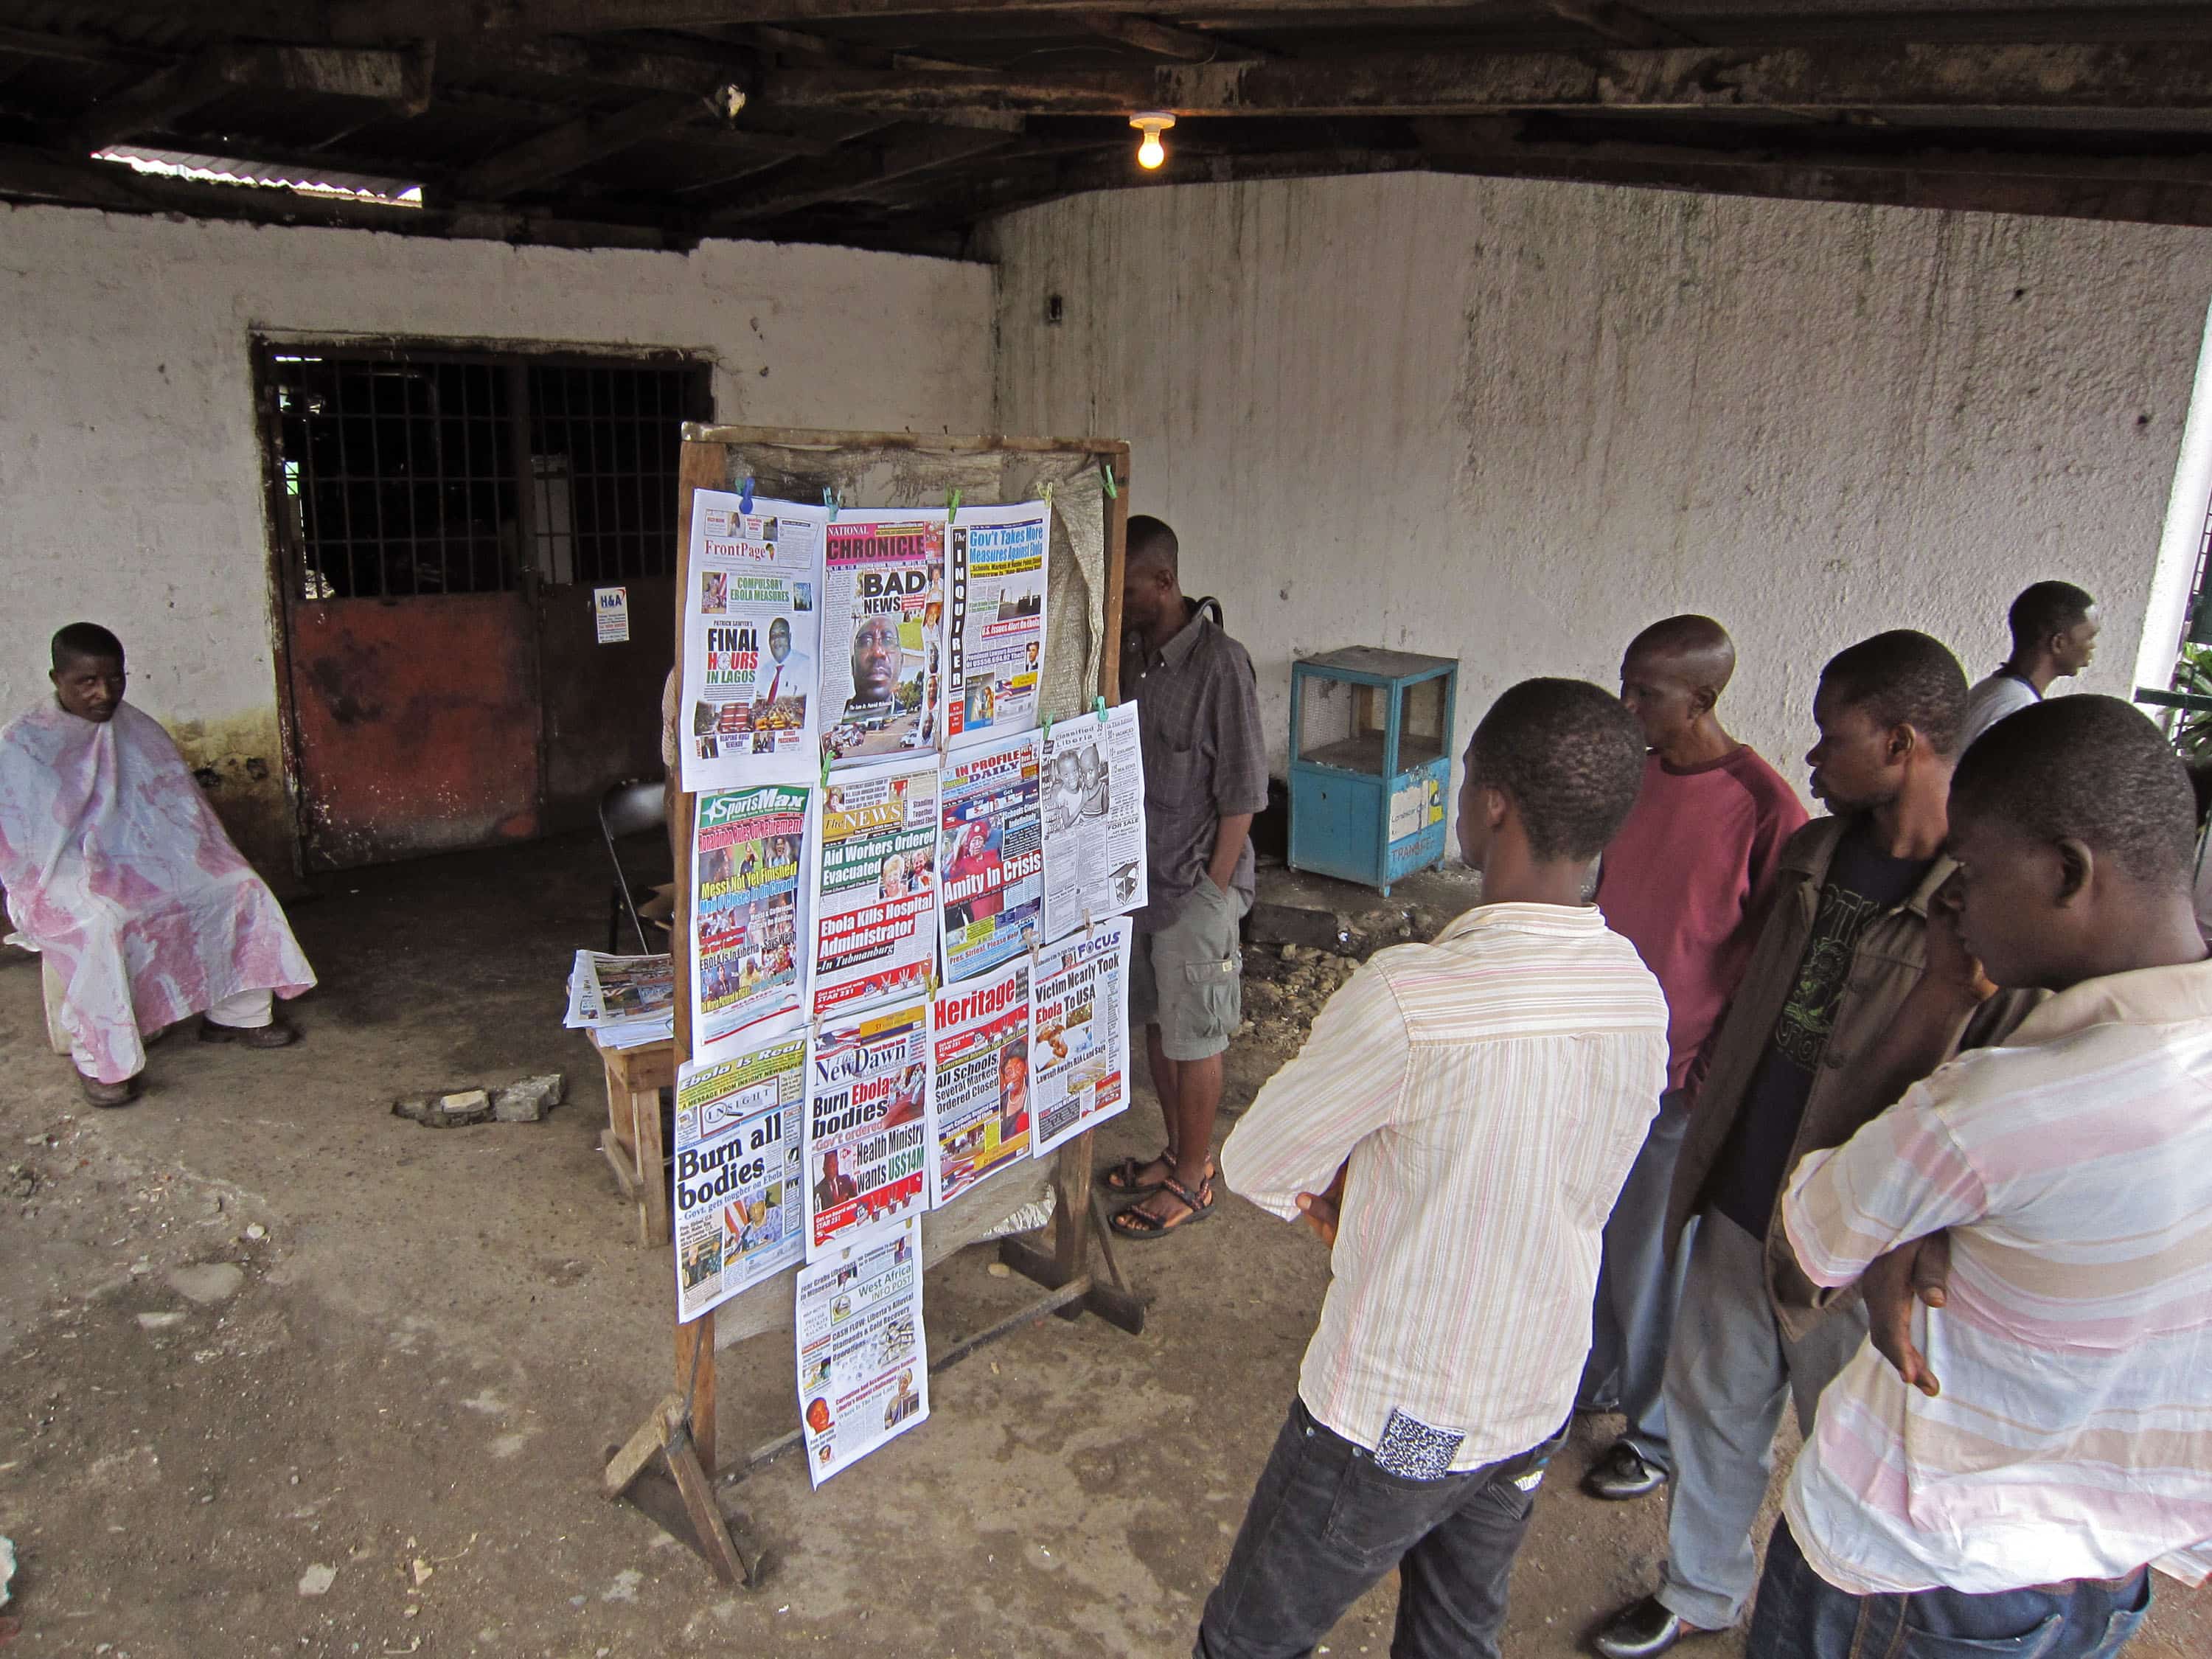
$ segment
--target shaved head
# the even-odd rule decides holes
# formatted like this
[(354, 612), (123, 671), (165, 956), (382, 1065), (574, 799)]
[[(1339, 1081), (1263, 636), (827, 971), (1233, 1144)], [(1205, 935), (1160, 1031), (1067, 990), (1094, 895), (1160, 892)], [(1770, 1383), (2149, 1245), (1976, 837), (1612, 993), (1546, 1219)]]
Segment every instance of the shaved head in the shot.
[(1684, 614), (1657, 622), (1644, 630), (1628, 645), (1627, 659), (1643, 659), (1656, 665), (1663, 664), (1697, 687), (1719, 694), (1729, 683), (1735, 664), (1735, 651), (1729, 633), (1718, 622), (1703, 615)]
[(1130, 517), (1126, 530), (1125, 558), (1127, 567), (1154, 566), (1163, 568), (1170, 575), (1179, 575), (1179, 543), (1174, 532), (1164, 521), (1147, 514)]

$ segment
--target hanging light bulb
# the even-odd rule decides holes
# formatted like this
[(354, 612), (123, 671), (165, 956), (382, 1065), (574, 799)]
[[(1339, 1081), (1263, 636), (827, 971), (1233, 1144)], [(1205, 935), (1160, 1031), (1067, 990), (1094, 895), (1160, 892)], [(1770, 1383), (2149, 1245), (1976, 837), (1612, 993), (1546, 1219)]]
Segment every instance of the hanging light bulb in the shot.
[(1130, 125), (1144, 135), (1136, 155), (1139, 164), (1147, 170), (1155, 170), (1161, 167), (1166, 158), (1166, 152), (1160, 137), (1161, 132), (1176, 125), (1176, 118), (1171, 113), (1152, 112), (1130, 117)]

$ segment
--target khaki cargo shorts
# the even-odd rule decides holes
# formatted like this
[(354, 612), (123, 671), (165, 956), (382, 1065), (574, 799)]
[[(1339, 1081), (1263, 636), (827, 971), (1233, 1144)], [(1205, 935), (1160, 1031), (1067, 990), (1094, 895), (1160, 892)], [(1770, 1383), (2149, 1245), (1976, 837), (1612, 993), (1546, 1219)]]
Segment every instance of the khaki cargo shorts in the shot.
[(1235, 888), (1224, 894), (1209, 879), (1202, 879), (1168, 927), (1156, 933), (1137, 932), (1133, 946), (1129, 1005), (1133, 1031), (1156, 1024), (1161, 1028), (1163, 1052), (1170, 1060), (1197, 1060), (1223, 1054), (1241, 1023), (1241, 951), (1238, 925), (1249, 902)]

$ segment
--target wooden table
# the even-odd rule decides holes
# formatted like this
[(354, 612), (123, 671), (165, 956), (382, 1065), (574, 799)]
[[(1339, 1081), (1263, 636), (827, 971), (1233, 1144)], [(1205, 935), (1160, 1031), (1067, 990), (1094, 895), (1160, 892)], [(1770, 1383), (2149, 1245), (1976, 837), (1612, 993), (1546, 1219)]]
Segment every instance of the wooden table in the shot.
[(587, 1032), (603, 1062), (610, 1123), (600, 1138), (600, 1147), (624, 1194), (637, 1207), (639, 1243), (648, 1247), (671, 1241), (671, 1224), (665, 1151), (661, 1129), (659, 1090), (674, 1085), (676, 1065), (672, 1038), (623, 1050), (602, 1047), (596, 1032)]

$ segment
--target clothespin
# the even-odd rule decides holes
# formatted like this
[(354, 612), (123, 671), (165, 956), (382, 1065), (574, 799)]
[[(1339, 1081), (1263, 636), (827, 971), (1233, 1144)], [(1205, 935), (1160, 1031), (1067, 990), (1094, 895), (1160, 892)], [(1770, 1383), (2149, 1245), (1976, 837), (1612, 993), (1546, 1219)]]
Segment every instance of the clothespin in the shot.
[(1094, 933), (1094, 922), (1091, 908), (1086, 905), (1084, 908), (1084, 930), (1086, 939), (1091, 939)]
[(1118, 497), (1118, 486), (1110, 461), (1102, 460), (1101, 465), (1104, 489), (1109, 500)]
[(826, 485), (823, 491), (823, 504), (829, 511), (830, 521), (835, 522), (841, 509), (841, 504), (834, 489)]
[(1040, 498), (1049, 514), (1053, 501), (1054, 485), (1054, 481), (1047, 481), (1042, 485), (1040, 491)]
[(826, 793), (828, 787), (832, 756), (832, 750), (825, 744), (822, 751), (819, 781), (820, 786)]
[(1049, 744), (1054, 720), (1052, 714), (1048, 711), (1042, 717), (1042, 735), (1044, 744)]
[(962, 500), (962, 491), (957, 488), (949, 492), (947, 505), (947, 522), (949, 526), (957, 516)]
[(755, 478), (749, 474), (744, 479), (741, 492), (740, 510), (742, 514), (750, 514), (753, 510)]
[(1101, 693), (1095, 696), (1092, 712), (1097, 716), (1103, 720), (1108, 711), (1104, 696)]

